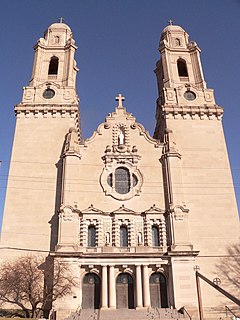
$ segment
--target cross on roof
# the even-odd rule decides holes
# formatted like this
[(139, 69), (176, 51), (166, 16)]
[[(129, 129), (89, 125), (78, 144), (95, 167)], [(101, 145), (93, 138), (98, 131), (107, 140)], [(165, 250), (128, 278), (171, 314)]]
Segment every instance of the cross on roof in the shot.
[(173, 24), (173, 20), (169, 19), (171, 20), (168, 20), (169, 25), (172, 25)]
[(59, 22), (59, 23), (63, 23), (64, 19), (65, 18), (62, 17), (58, 18)]
[(214, 284), (218, 286), (221, 284), (221, 280), (218, 278), (214, 278), (213, 281)]
[(122, 103), (125, 99), (126, 98), (121, 95), (123, 94), (120, 94), (114, 99), (119, 102), (118, 107), (119, 108), (123, 108), (123, 104)]
[(193, 271), (199, 271), (200, 269), (201, 268), (197, 265), (195, 265), (193, 269), (195, 270)]

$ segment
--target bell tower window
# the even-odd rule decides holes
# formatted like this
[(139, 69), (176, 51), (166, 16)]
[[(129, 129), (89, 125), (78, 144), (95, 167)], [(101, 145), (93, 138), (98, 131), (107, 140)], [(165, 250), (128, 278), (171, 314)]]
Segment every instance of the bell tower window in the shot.
[(49, 64), (48, 75), (57, 75), (58, 71), (58, 69), (59, 59), (57, 57), (53, 56), (51, 59)]
[(178, 73), (179, 77), (188, 77), (188, 73), (187, 68), (186, 61), (182, 59), (178, 59), (177, 63)]

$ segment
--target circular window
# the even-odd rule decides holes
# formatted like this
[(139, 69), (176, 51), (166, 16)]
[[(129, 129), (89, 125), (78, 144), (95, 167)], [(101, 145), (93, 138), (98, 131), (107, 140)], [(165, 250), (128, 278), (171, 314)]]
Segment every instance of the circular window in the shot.
[(127, 168), (123, 167), (118, 167), (115, 171), (115, 172), (108, 175), (107, 180), (108, 185), (112, 188), (114, 184), (115, 191), (120, 194), (127, 194), (129, 191), (130, 193), (131, 186), (135, 187), (137, 185), (138, 181), (138, 179), (136, 175), (134, 174), (130, 174), (129, 170)]
[(184, 98), (190, 101), (192, 101), (196, 99), (196, 94), (194, 92), (190, 91), (186, 91), (184, 94)]
[(46, 99), (50, 99), (54, 97), (55, 93), (55, 91), (51, 89), (47, 88), (49, 89), (46, 89), (43, 93), (43, 97)]
[(121, 200), (127, 200), (133, 197), (133, 196), (140, 195), (142, 185), (143, 181), (141, 173), (138, 169), (127, 164), (126, 166), (120, 166), (112, 168), (104, 168), (100, 178), (100, 182), (104, 192), (109, 195), (116, 199)]

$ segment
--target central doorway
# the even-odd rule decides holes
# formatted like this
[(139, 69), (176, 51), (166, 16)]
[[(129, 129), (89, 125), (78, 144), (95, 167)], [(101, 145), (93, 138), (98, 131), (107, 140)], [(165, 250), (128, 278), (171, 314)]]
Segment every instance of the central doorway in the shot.
[(116, 289), (117, 307), (118, 309), (122, 308), (133, 309), (134, 307), (134, 290), (133, 279), (131, 275), (127, 273), (122, 273), (118, 275), (116, 282)]
[(151, 307), (156, 308), (168, 308), (167, 288), (167, 286), (166, 279), (164, 275), (160, 273), (153, 273), (150, 277), (150, 293), (151, 303)]
[(82, 308), (85, 309), (99, 309), (100, 307), (100, 297), (101, 283), (100, 279), (96, 274), (92, 273), (89, 273), (84, 276), (83, 282), (82, 299)]

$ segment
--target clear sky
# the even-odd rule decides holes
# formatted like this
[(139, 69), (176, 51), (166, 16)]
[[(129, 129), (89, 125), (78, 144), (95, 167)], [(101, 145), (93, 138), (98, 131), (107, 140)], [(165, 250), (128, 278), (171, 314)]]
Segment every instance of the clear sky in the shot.
[(71, 28), (78, 47), (76, 58), (80, 71), (78, 75), (77, 87), (81, 102), (81, 121), (84, 138), (89, 137), (110, 111), (116, 107), (115, 96), (121, 92), (126, 97), (125, 106), (152, 135), (155, 124), (155, 109), (157, 94), (156, 78), (153, 71), (159, 56), (158, 45), (161, 32), (171, 18), (175, 24), (180, 25), (190, 34), (190, 40), (196, 41), (202, 50), (201, 58), (205, 77), (209, 88), (215, 89), (216, 102), (226, 109), (223, 121), (237, 198), (240, 205), (240, 94), (239, 86), (240, 82), (240, 0), (109, 0), (47, 0), (0, 0), (0, 44), (0, 107), (1, 111), (0, 122), (0, 159), (2, 163), (0, 170), (0, 225), (6, 188), (7, 176), (15, 124), (14, 105), (21, 101), (22, 89), (30, 81), (33, 58), (33, 46), (50, 24), (58, 21), (58, 17), (64, 17), (66, 22)]

